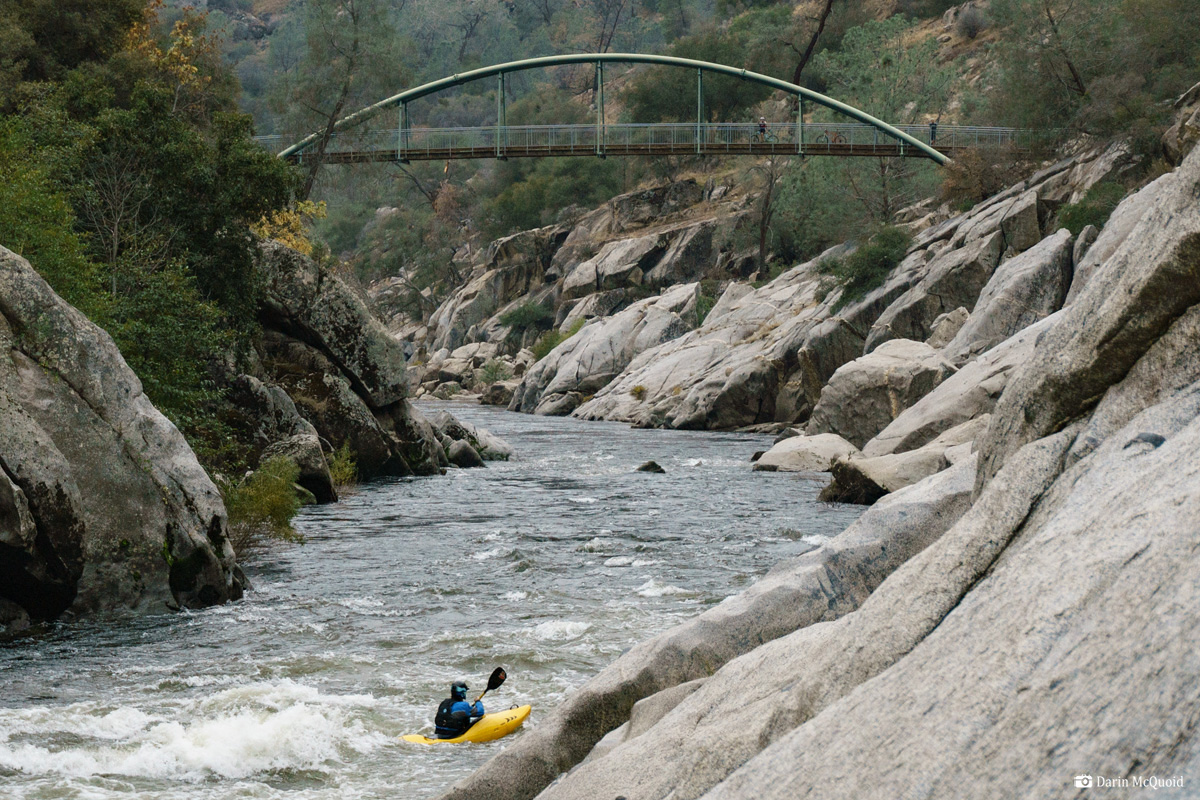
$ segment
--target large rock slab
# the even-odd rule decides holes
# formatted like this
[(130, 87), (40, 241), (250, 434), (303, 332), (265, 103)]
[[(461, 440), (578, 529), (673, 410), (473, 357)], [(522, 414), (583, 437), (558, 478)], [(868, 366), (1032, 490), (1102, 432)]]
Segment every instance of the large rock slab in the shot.
[(954, 364), (961, 364), (988, 350), (1023, 329), (1050, 315), (1062, 307), (1072, 280), (1073, 238), (1068, 230), (1060, 230), (1019, 255), (1001, 264), (983, 289), (969, 317), (955, 336), (943, 349), (945, 356)]
[(992, 412), (1012, 374), (1031, 357), (1038, 338), (1062, 317), (1061, 311), (1029, 327), (969, 363), (900, 415), (863, 447), (863, 455), (871, 457), (916, 449), (935, 439), (940, 434), (962, 423)]
[(562, 296), (566, 299), (578, 298), (595, 292), (642, 284), (644, 276), (655, 264), (665, 248), (665, 244), (660, 234), (651, 234), (642, 237), (621, 239), (606, 243), (595, 256), (576, 266), (564, 279), (562, 285)]
[[(485, 765), (441, 796), (445, 800), (525, 800), (537, 794), (563, 771), (582, 760), (606, 733), (626, 722), (636, 701), (683, 683), (707, 677), (731, 659), (772, 640), (821, 621), (835, 619), (853, 611), (892, 572), (939, 537), (966, 512), (973, 478), (973, 463), (965, 463), (881, 500), (845, 531), (816, 550), (779, 565), (743, 593), (730, 598), (696, 618), (628, 651)], [(593, 799), (596, 786), (612, 787), (614, 797), (622, 783), (590, 782), (585, 775), (575, 786), (585, 786)], [(639, 736), (620, 747), (632, 748), (645, 741)], [(681, 705), (705, 690), (701, 688)]]
[(640, 353), (681, 336), (695, 325), (687, 320), (694, 317), (698, 283), (678, 285), (661, 296), (641, 300), (611, 317), (588, 324), (531, 367), (514, 393), (510, 406), (512, 410), (531, 412), (554, 396), (575, 392), (590, 396), (604, 387)]
[(339, 280), (327, 274), (311, 259), (279, 243), (266, 241), (260, 244), (259, 271), (264, 280), (261, 312), (267, 324), (322, 351), (338, 368), (372, 409), (383, 408), (405, 398), (407, 387), (404, 350), (360, 299)]
[(826, 434), (793, 436), (775, 444), (755, 462), (754, 469), (760, 471), (814, 471), (819, 472), (828, 471), (835, 460), (858, 453), (858, 448), (838, 435), (827, 433)]
[(834, 298), (818, 299), (819, 276), (813, 261), (793, 268), (759, 289), (736, 283), (730, 285), (708, 314), (700, 328), (637, 355), (621, 374), (573, 413), (579, 418), (623, 421), (642, 426), (700, 429), (726, 429), (774, 421), (777, 392), (795, 365), (795, 354), (812, 324), (827, 318)]
[(969, 456), (971, 443), (983, 433), (989, 419), (988, 414), (965, 422), (943, 433), (932, 441), (914, 450), (871, 457), (855, 453), (836, 458), (831, 464), (832, 482), (823, 489), (819, 499), (823, 501), (870, 504), (887, 494), (916, 483), (946, 468), (955, 462), (951, 450), (964, 453), (964, 457)]
[(874, 351), (840, 367), (826, 385), (806, 427), (806, 433), (811, 436), (824, 433), (835, 433), (861, 448), (904, 411), (930, 392), (955, 371), (955, 367), (930, 346), (922, 342), (903, 340), (890, 340)]
[[(1134, 778), (1195, 776), (1197, 741), (1192, 721), (1200, 710), (1192, 632), (1200, 623), (1193, 555), (1200, 542), (1199, 386), (1140, 415), (1055, 482), (995, 565), (908, 654), (748, 760), (706, 799), (899, 797), (920, 785), (922, 798), (963, 798), (1084, 796), (1071, 782), (1077, 774), (1130, 778), (1130, 787), (1111, 790), (1122, 797), (1190, 796), (1188, 785), (1136, 791)], [(1151, 430), (1162, 440), (1157, 446), (1138, 437)]]
[(925, 277), (889, 306), (873, 324), (867, 337), (865, 348), (868, 353), (887, 340), (901, 338), (923, 341), (931, 335), (933, 321), (944, 313), (952, 311), (959, 307), (973, 307), (1000, 260), (1004, 247), (1003, 235), (999, 231), (943, 251), (928, 265)]
[(1164, 335), (1155, 342), (1120, 381), (1108, 389), (1089, 418), (1068, 456), (1068, 464), (1072, 464), (1092, 451), (1144, 409), (1155, 405), (1200, 379), (1200, 316), (1200, 305), (1192, 307), (1173, 323)]
[(996, 407), (988, 433), (982, 441), (978, 488), (982, 488), (1011, 454), (1022, 445), (1061, 428), (1097, 401), (1098, 397), (1121, 378), (1186, 309), (1200, 301), (1200, 203), (1200, 152), (1194, 151), (1178, 170), (1160, 179), (1153, 203), (1114, 254), (1098, 268), (1073, 304), (1065, 308), (1061, 322), (1048, 331), (1029, 362), (1007, 388)]
[(0, 518), (6, 521), (0, 537), (0, 598), (24, 609), (30, 619), (52, 619), (66, 611), (82, 613), (118, 608), (157, 613), (175, 606), (202, 607), (241, 597), (244, 583), (227, 536), (227, 519), (221, 497), (179, 432), (150, 402), (109, 336), (57, 296), (25, 260), (0, 246), (0, 454)]
[(998, 232), (966, 242), (960, 247), (948, 248), (931, 261), (925, 276), (881, 314), (866, 337), (866, 351), (870, 352), (889, 339), (907, 338), (922, 342), (931, 335), (935, 318), (960, 306), (972, 308), (1000, 261), (1004, 246), (1003, 234)]

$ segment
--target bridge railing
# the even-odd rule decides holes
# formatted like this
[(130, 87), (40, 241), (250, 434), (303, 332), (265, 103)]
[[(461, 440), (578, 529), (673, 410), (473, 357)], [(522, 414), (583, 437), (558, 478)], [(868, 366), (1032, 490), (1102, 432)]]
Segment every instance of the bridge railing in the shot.
[[(599, 127), (594, 124), (485, 126), (464, 128), (425, 128), (360, 130), (332, 136), (327, 153), (393, 151), (402, 159), (472, 157), (512, 154), (531, 155), (578, 155), (602, 153), (610, 149), (625, 154), (700, 151), (708, 154), (740, 151), (817, 154), (838, 152), (843, 145), (851, 145), (857, 153), (877, 147), (892, 155), (899, 141), (871, 125), (856, 123), (768, 123), (764, 134), (756, 123), (700, 123), (615, 123)], [(918, 140), (946, 150), (970, 147), (1029, 147), (1032, 133), (1023, 129), (940, 125), (935, 130), (929, 125), (896, 126)], [(264, 146), (275, 147), (283, 137), (256, 137)]]

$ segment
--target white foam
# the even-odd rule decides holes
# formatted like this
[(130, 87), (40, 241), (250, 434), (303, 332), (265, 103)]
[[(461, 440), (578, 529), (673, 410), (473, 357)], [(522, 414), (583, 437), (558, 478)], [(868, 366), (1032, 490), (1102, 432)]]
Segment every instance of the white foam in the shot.
[(604, 567), (624, 567), (632, 565), (634, 561), (633, 557), (623, 556), (618, 556), (607, 559), (604, 563)]
[[(65, 722), (59, 726), (105, 742), (61, 749), (25, 743), (15, 746), (0, 742), (0, 768), (16, 770), (28, 775), (64, 775), (71, 776), (116, 775), (199, 781), (215, 776), (242, 778), (269, 770), (304, 769), (323, 771), (352, 751), (367, 753), (389, 740), (384, 734), (369, 731), (351, 715), (352, 708), (374, 704), (373, 697), (361, 695), (341, 696), (322, 694), (318, 689), (285, 680), (276, 683), (242, 686), (196, 701), (182, 709), (184, 720), (163, 720), (128, 707), (99, 716), (81, 704), (44, 710)], [(5, 714), (4, 727), (26, 734), (35, 732)]]
[(568, 498), (569, 502), (577, 503), (582, 504), (593, 504), (598, 502), (598, 498), (586, 496), (584, 497), (577, 497)]
[(653, 559), (637, 559), (632, 562), (631, 566), (636, 567), (644, 567), (653, 566), (661, 563), (661, 561)]
[(648, 598), (672, 595), (686, 594), (687, 590), (682, 588), (666, 584), (660, 584), (653, 579), (651, 579), (635, 590), (636, 594)]
[(483, 561), (491, 559), (505, 552), (503, 547), (497, 547), (489, 550), (473, 553), (470, 558), (479, 561)]
[(802, 542), (818, 547), (829, 541), (831, 537), (818, 534), (814, 534), (801, 537)]
[(563, 640), (576, 638), (592, 627), (589, 623), (579, 621), (559, 620), (554, 620), (539, 624), (533, 630), (534, 636), (541, 640)]
[(514, 602), (522, 601), (528, 598), (528, 592), (522, 591), (510, 591), (503, 594), (503, 599)]

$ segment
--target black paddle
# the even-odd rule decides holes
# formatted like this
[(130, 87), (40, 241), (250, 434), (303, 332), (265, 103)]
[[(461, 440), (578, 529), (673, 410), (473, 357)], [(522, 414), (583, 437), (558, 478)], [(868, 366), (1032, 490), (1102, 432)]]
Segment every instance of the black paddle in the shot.
[(505, 670), (501, 667), (497, 667), (491, 674), (488, 681), (486, 689), (477, 697), (475, 702), (478, 703), (487, 692), (497, 689), (503, 684), (507, 677)]

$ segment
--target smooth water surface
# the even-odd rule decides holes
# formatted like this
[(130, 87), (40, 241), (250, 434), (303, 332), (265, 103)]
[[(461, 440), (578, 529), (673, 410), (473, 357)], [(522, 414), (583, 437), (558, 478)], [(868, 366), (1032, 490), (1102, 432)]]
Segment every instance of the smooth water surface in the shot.
[[(397, 742), (398, 734), (431, 731), (432, 714), (451, 681), (462, 676), (480, 691), (494, 665), (506, 666), (510, 680), (483, 703), (493, 709), (531, 702), (535, 710), (528, 725), (628, 648), (737, 592), (779, 560), (802, 553), (845, 527), (862, 509), (815, 502), (820, 484), (803, 476), (751, 472), (749, 456), (771, 444), (770, 436), (634, 430), (621, 425), (523, 415), (457, 404), (452, 413), (501, 435), (517, 449), (515, 460), (437, 477), (372, 482), (330, 506), (308, 508), (296, 520), (308, 543), (275, 546), (245, 562), (255, 590), (239, 603), (203, 611), (118, 620), (86, 620), (0, 647), (0, 797), (10, 798), (428, 798), (469, 772), (513, 739), (483, 745), (425, 746)], [(667, 475), (634, 472), (648, 458), (660, 462)]]

